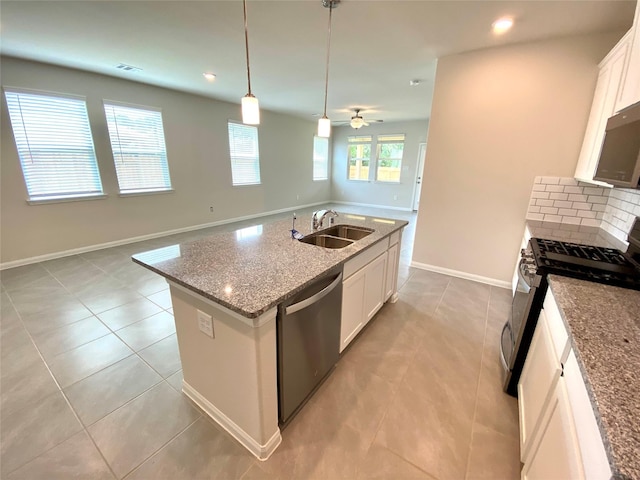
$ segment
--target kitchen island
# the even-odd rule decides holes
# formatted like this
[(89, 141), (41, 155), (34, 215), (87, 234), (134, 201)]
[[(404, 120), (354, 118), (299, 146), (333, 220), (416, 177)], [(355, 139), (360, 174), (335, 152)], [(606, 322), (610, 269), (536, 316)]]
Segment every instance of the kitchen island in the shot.
[[(184, 379), (182, 391), (259, 459), (266, 460), (281, 441), (278, 419), (277, 356), (276, 318), (278, 305), (333, 269), (347, 263), (352, 268), (366, 266), (357, 259), (368, 258), (374, 251), (379, 259), (384, 258), (385, 297), (380, 301), (397, 298), (398, 248), (402, 229), (408, 224), (404, 221), (340, 213), (335, 224), (347, 224), (373, 229), (372, 233), (344, 248), (330, 249), (304, 243), (291, 238), (291, 220), (281, 220), (205, 237), (197, 241), (170, 246), (133, 256), (133, 261), (165, 277), (169, 281)], [(310, 221), (300, 220), (295, 227), (303, 234), (311, 233)], [(389, 246), (393, 238), (395, 242), (393, 251)]]

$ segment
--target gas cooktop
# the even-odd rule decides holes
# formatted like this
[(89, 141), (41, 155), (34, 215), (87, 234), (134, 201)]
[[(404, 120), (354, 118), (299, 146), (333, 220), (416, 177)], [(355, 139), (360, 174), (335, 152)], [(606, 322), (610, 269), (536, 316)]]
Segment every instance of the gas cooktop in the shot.
[(640, 266), (629, 256), (616, 249), (537, 238), (532, 238), (530, 242), (537, 268), (537, 273), (544, 274), (555, 274), (633, 289), (640, 290)]

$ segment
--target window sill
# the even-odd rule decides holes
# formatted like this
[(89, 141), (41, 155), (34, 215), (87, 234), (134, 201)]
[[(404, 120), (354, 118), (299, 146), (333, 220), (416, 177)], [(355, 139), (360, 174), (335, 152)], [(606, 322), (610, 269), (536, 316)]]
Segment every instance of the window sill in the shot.
[(370, 183), (372, 181), (367, 179), (366, 180), (354, 179), (353, 179), (347, 179), (348, 182), (366, 183)]
[(161, 194), (174, 193), (175, 189), (161, 189), (163, 190), (143, 191), (121, 192), (119, 193), (119, 197), (128, 197), (139, 196), (154, 195)]
[(323, 179), (313, 179), (314, 182), (322, 182), (330, 180), (327, 178), (321, 178)]
[(104, 199), (108, 197), (106, 194), (97, 194), (93, 195), (89, 195), (69, 197), (44, 198), (42, 199), (27, 199), (26, 202), (29, 205), (37, 205), (59, 203), (77, 202), (81, 201), (96, 200)]

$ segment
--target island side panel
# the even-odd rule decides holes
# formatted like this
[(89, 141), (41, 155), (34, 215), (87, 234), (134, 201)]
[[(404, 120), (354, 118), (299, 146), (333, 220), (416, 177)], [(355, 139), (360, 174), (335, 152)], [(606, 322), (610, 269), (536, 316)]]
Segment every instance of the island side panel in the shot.
[[(276, 334), (275, 309), (270, 310), (259, 319), (259, 326), (249, 326), (253, 319), (238, 319), (236, 314), (197, 295), (171, 284), (171, 293), (184, 379), (183, 391), (204, 409), (207, 413), (261, 460), (266, 459), (278, 445), (281, 439), (278, 424), (277, 377)], [(210, 315), (213, 320), (214, 339), (200, 331), (198, 323), (198, 310)]]

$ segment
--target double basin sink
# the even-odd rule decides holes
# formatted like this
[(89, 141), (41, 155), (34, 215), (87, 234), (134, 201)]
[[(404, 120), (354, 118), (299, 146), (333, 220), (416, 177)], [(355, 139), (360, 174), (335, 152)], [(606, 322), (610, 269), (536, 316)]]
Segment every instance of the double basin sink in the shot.
[(331, 249), (338, 249), (346, 247), (363, 238), (371, 234), (375, 230), (364, 227), (342, 224), (333, 226), (317, 232), (312, 233), (303, 237), (299, 241), (305, 243)]

